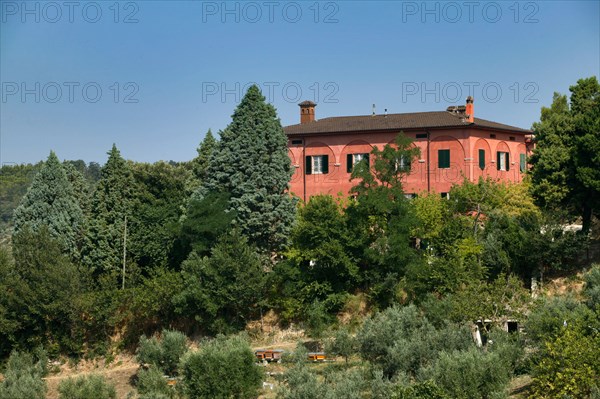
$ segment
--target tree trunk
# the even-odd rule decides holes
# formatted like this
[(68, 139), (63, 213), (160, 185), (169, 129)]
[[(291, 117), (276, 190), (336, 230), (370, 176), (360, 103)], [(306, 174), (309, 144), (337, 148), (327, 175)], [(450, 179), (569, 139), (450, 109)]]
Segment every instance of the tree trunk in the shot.
[(584, 203), (582, 219), (582, 234), (587, 236), (589, 233), (591, 226), (592, 215), (593, 209), (588, 200)]

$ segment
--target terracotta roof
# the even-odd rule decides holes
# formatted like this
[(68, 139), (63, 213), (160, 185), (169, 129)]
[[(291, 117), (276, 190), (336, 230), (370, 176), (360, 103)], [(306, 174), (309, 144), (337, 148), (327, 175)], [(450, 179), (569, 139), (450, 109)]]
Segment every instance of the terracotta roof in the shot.
[(478, 118), (472, 123), (463, 121), (464, 114), (441, 111), (409, 113), (369, 116), (371, 115), (358, 116), (330, 117), (303, 124), (292, 125), (284, 127), (285, 133), (289, 136), (301, 135), (336, 134), (355, 132), (391, 130), (411, 130), (445, 128), (454, 128), (475, 127), (508, 131), (516, 133), (531, 134), (530, 130), (520, 128)]

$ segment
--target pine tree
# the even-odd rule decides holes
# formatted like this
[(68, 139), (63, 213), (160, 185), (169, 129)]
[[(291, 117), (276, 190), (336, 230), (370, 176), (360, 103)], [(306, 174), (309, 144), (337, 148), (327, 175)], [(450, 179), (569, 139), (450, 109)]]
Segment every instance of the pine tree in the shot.
[(117, 147), (113, 144), (107, 163), (101, 168), (101, 176), (92, 199), (91, 210), (91, 218), (83, 252), (83, 263), (93, 272), (111, 272), (116, 275), (122, 264), (124, 234), (126, 217), (131, 217), (131, 211), (133, 204), (133, 197), (135, 182), (128, 163), (123, 159)]
[(14, 213), (14, 232), (15, 236), (26, 226), (34, 232), (38, 231), (42, 226), (46, 226), (51, 235), (60, 245), (63, 251), (74, 259), (79, 256), (80, 234), (84, 224), (83, 214), (72, 186), (68, 179), (64, 169), (55, 153), (51, 152), (46, 162), (34, 179), (31, 186)]
[(230, 192), (230, 210), (237, 212), (233, 223), (262, 251), (273, 253), (285, 246), (295, 215), (295, 203), (291, 196), (286, 192), (292, 173), (290, 161), (288, 156), (287, 141), (274, 107), (266, 102), (264, 97), (257, 86), (253, 85), (246, 94), (232, 116), (232, 122), (220, 135), (221, 139), (211, 158), (206, 180), (195, 194), (195, 198), (200, 199), (210, 192)]
[(192, 161), (193, 172), (195, 177), (201, 182), (206, 178), (208, 169), (210, 162), (211, 155), (217, 144), (217, 141), (214, 137), (211, 130), (209, 129), (200, 145), (197, 149), (198, 156)]

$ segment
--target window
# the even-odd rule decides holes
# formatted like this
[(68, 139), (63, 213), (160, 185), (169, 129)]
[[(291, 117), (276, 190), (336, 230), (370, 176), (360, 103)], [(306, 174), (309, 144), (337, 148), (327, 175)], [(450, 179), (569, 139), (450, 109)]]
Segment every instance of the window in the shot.
[(444, 149), (442, 150), (438, 150), (438, 168), (449, 168), (450, 166), (450, 150), (448, 149)]
[(427, 133), (422, 133), (420, 134), (416, 134), (416, 138), (419, 139), (426, 138), (428, 137)]
[(479, 168), (482, 170), (484, 170), (486, 166), (485, 157), (485, 150), (483, 149), (479, 149)]
[(318, 155), (316, 156), (306, 156), (306, 175), (315, 174), (328, 174), (328, 155)]
[(450, 197), (448, 192), (442, 192), (441, 194), (441, 198), (445, 199), (449, 199)]
[(395, 170), (396, 172), (401, 171), (410, 171), (411, 167), (411, 163), (408, 156), (406, 155), (400, 155), (397, 159), (395, 165)]
[(291, 141), (291, 144), (294, 145), (300, 145), (304, 142), (303, 141), (302, 139), (295, 139)]
[(368, 164), (369, 162), (369, 154), (367, 153), (357, 153), (355, 154), (348, 154), (347, 157), (347, 172), (351, 174), (354, 166), (355, 165), (365, 159)]
[(497, 170), (504, 171), (509, 171), (509, 161), (510, 163), (509, 157), (509, 153), (507, 152), (497, 152)]
[(520, 154), (520, 172), (524, 173), (526, 170), (526, 154)]

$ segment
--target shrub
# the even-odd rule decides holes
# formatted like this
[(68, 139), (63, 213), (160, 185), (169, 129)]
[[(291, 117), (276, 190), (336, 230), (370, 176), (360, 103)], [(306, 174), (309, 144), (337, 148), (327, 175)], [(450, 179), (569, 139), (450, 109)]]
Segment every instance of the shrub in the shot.
[(497, 352), (485, 352), (472, 346), (468, 350), (448, 352), (442, 352), (437, 362), (429, 367), (422, 369), (419, 376), (419, 380), (431, 380), (451, 397), (465, 399), (481, 399), (493, 397), (502, 397), (505, 393), (506, 388), (511, 376), (510, 365), (503, 360)]
[(114, 387), (106, 382), (103, 376), (95, 375), (88, 375), (75, 378), (70, 378), (61, 382), (59, 385), (59, 399), (116, 399), (116, 392)]
[(46, 374), (46, 365), (47, 359), (43, 351), (37, 350), (37, 360), (32, 354), (16, 351), (12, 352), (8, 360), (6, 370), (4, 374), (4, 379), (0, 385), (0, 399), (13, 399), (17, 398), (38, 399), (45, 399), (46, 387), (45, 381), (41, 378)]
[(168, 398), (173, 394), (173, 390), (167, 385), (167, 382), (163, 375), (162, 371), (155, 366), (151, 366), (147, 369), (143, 369), (138, 372), (138, 376), (137, 389), (140, 394), (147, 394), (145, 395), (151, 397), (162, 395)]
[(326, 344), (326, 352), (327, 352), (333, 355), (340, 356), (344, 357), (346, 363), (348, 363), (348, 358), (357, 352), (357, 345), (356, 338), (352, 336), (346, 328), (341, 328), (336, 331), (334, 335)]
[(187, 340), (186, 335), (178, 331), (163, 330), (161, 340), (154, 336), (150, 338), (143, 336), (140, 337), (139, 345), (136, 351), (136, 358), (140, 364), (153, 365), (166, 374), (171, 376), (176, 374), (178, 365), (181, 358), (187, 350)]
[(240, 337), (228, 337), (220, 336), (215, 339), (204, 343), (198, 351), (186, 355), (182, 361), (182, 373), (185, 393), (191, 398), (224, 399), (234, 398), (238, 399), (257, 398), (262, 379), (262, 372), (255, 363), (255, 357), (248, 343)]
[(587, 304), (592, 310), (598, 305), (600, 305), (600, 265), (596, 264), (591, 269), (584, 277), (585, 284), (584, 289), (584, 293), (587, 298)]

